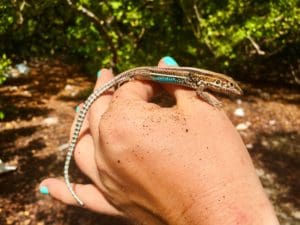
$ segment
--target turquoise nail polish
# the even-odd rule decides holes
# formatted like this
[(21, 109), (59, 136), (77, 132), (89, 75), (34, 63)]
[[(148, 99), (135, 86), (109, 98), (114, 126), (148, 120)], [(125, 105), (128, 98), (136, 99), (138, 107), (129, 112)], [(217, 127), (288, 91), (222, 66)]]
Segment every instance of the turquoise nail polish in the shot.
[(100, 69), (97, 73), (97, 77), (98, 79), (101, 75), (101, 73)]
[(178, 64), (173, 58), (169, 56), (164, 56), (166, 57), (162, 57), (164, 58), (162, 59), (165, 64), (171, 66), (178, 66)]
[(81, 107), (77, 106), (75, 108), (75, 112), (79, 112), (80, 108)]
[(41, 186), (39, 190), (41, 194), (48, 195), (49, 193), (49, 191), (47, 187), (45, 186)]

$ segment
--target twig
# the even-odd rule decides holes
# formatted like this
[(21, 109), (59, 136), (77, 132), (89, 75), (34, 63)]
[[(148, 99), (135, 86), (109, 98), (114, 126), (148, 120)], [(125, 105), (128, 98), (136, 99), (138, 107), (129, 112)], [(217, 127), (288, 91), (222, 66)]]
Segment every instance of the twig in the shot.
[[(201, 18), (198, 7), (197, 7), (194, 3), (193, 8), (195, 12), (198, 23), (198, 26), (194, 25), (193, 21), (192, 20), (188, 15), (189, 15), (187, 11), (186, 9), (185, 11), (184, 5), (182, 1), (179, 1), (179, 3), (182, 9), (188, 23), (189, 23), (193, 33), (196, 39), (200, 40), (201, 38), (201, 24), (200, 24), (202, 19)], [(215, 55), (212, 47), (209, 43), (207, 39), (205, 39), (204, 42), (204, 44), (212, 55)]]
[(181, 2), (183, 1), (179, 1), (179, 3), (185, 16), (188, 23), (189, 25), (190, 23), (190, 26), (193, 32), (197, 39), (198, 38), (199, 40), (199, 36), (198, 29), (195, 28), (193, 23), (191, 19), (188, 15), (187, 11), (186, 11), (183, 3)]
[(260, 55), (264, 55), (267, 53), (265, 51), (261, 50), (259, 45), (249, 36), (247, 36), (247, 38), (251, 43), (255, 49), (258, 54)]
[(135, 49), (137, 49), (142, 38), (143, 37), (145, 32), (145, 28), (142, 28), (141, 32), (139, 34), (135, 39), (134, 41), (134, 45)]
[(86, 8), (81, 5), (78, 7), (70, 0), (66, 0), (68, 4), (71, 8), (79, 13), (80, 13), (91, 20), (103, 36), (103, 37), (108, 44), (112, 52), (113, 58), (111, 62), (111, 67), (113, 68), (116, 66), (118, 58), (117, 53), (117, 49), (108, 33), (107, 29), (106, 29), (104, 20), (103, 20), (98, 17), (92, 12)]
[(294, 77), (294, 81), (298, 84), (300, 84), (300, 78), (298, 77), (297, 76), (295, 71), (292, 65), (290, 63), (289, 65), (292, 77)]
[(194, 6), (193, 6), (197, 19), (200, 25), (201, 22), (201, 19), (199, 11), (197, 6), (194, 4)]

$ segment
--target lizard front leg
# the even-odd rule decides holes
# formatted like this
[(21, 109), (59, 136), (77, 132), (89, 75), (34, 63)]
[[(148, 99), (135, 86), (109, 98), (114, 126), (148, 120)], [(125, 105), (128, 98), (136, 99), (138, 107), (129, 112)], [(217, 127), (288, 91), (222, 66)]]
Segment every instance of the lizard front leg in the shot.
[(196, 90), (197, 95), (211, 105), (219, 109), (222, 108), (222, 103), (215, 98), (210, 95), (209, 93), (204, 91), (205, 89), (205, 85), (201, 84)]

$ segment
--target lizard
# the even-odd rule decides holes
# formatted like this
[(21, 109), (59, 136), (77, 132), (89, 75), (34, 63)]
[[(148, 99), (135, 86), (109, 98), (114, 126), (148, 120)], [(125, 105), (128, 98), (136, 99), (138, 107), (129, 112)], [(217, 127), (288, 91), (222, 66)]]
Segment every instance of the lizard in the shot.
[(131, 69), (121, 73), (91, 93), (84, 103), (80, 110), (76, 121), (74, 130), (71, 137), (66, 158), (63, 172), (66, 185), (71, 194), (80, 206), (84, 206), (83, 202), (76, 194), (71, 185), (68, 172), (73, 153), (76, 146), (81, 128), (86, 115), (93, 102), (97, 100), (98, 97), (111, 88), (118, 86), (125, 82), (135, 79), (140, 80), (148, 80), (161, 83), (173, 84), (190, 88), (195, 90), (198, 96), (212, 106), (217, 108), (221, 108), (222, 104), (206, 92), (206, 90), (218, 93), (222, 93), (229, 96), (238, 96), (243, 94), (242, 90), (237, 83), (229, 76), (207, 70), (190, 67), (155, 67), (150, 66), (148, 67), (139, 67)]

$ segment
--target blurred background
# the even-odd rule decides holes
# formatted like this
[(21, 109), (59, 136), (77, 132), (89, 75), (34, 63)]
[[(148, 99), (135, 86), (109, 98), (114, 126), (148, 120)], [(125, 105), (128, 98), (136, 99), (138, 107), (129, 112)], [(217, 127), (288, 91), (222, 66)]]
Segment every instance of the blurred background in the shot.
[[(229, 99), (220, 97), (224, 103), (224, 109), (241, 135), (250, 153), (265, 189), (273, 203), (281, 224), (300, 224), (300, 32), (300, 0), (272, 0), (268, 1), (246, 0), (237, 1), (195, 0), (98, 1), (90, 0), (0, 0), (0, 224), (131, 224), (123, 219), (99, 215), (72, 207), (68, 207), (38, 193), (38, 183), (45, 177), (62, 175), (64, 156), (64, 144), (68, 142), (68, 133), (75, 113), (73, 109), (89, 95), (96, 79), (96, 72), (103, 67), (112, 68), (115, 74), (133, 67), (147, 65), (156, 65), (160, 58), (167, 55), (174, 57), (180, 65), (198, 67), (228, 74), (241, 82), (245, 95), (239, 99)], [(70, 175), (79, 182), (87, 182), (73, 164)]]

